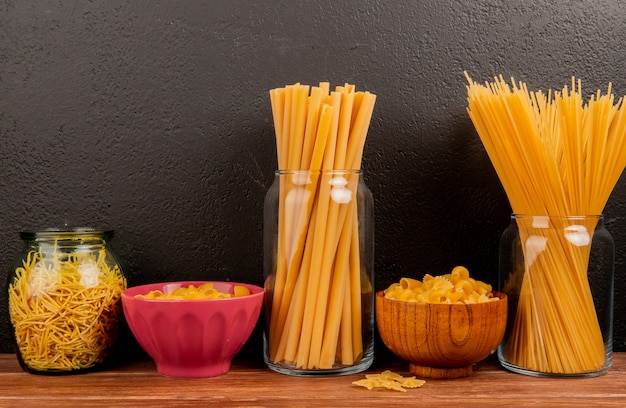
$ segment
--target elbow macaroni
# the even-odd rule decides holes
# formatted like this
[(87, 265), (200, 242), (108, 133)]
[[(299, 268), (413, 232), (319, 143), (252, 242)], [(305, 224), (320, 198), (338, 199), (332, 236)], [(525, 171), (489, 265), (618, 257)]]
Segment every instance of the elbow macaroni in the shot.
[(483, 282), (471, 278), (468, 269), (462, 266), (457, 266), (448, 274), (437, 276), (425, 275), (422, 281), (405, 277), (401, 278), (399, 282), (391, 284), (384, 292), (385, 298), (404, 301), (420, 303), (457, 304), (468, 304), (489, 302), (498, 300), (498, 298), (493, 296), (492, 290), (492, 286)]

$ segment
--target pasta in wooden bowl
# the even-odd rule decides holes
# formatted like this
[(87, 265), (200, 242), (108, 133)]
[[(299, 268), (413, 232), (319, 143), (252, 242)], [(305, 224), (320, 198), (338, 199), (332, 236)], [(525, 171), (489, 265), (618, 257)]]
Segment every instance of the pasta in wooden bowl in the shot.
[(418, 377), (435, 378), (456, 378), (468, 376), (473, 372), (473, 364), (484, 359), (496, 350), (504, 335), (507, 321), (507, 298), (505, 294), (492, 291), (490, 286), (469, 277), (469, 272), (463, 267), (456, 267), (450, 274), (434, 277), (426, 275), (423, 282), (405, 277), (387, 289), (376, 293), (376, 319), (379, 333), (385, 345), (397, 356), (409, 362), (409, 370)]

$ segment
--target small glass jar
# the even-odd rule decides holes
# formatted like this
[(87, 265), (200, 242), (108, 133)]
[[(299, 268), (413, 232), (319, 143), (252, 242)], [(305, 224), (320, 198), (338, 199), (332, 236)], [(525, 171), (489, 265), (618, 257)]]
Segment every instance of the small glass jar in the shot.
[(500, 290), (509, 296), (509, 320), (505, 337), (498, 350), (498, 358), (503, 367), (511, 371), (532, 376), (587, 377), (602, 375), (610, 369), (612, 362), (614, 253), (613, 239), (604, 226), (603, 215), (557, 217), (549, 216), (513, 215), (509, 226), (500, 237)]
[(10, 271), (7, 278), (8, 304), (12, 336), (19, 363), (25, 371), (35, 374), (70, 374), (91, 371), (100, 367), (109, 361), (118, 335), (122, 317), (121, 294), (126, 287), (126, 280), (117, 258), (108, 244), (114, 232), (85, 228), (51, 229), (21, 232), (20, 236), (23, 241), (23, 249)]
[(344, 170), (320, 171), (276, 171), (273, 184), (266, 195), (264, 210), (264, 259), (266, 327), (264, 334), (264, 359), (269, 368), (280, 373), (295, 375), (340, 375), (365, 371), (373, 363), (374, 341), (374, 210), (372, 194), (365, 184), (360, 171)]

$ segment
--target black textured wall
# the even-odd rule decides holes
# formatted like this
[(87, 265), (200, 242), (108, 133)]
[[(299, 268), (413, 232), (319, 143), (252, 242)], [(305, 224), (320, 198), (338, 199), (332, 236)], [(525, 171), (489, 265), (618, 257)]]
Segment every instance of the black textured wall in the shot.
[[(546, 1), (497, 0), (399, 1), (350, 0), (286, 1), (97, 1), (1, 0), (0, 5), (0, 263), (2, 280), (20, 246), (18, 233), (22, 228), (64, 225), (105, 225), (116, 229), (115, 243), (131, 285), (176, 279), (225, 279), (262, 283), (262, 202), (277, 165), (268, 90), (296, 82), (311, 84), (329, 80), (333, 86), (349, 82), (379, 95), (362, 165), (376, 204), (376, 285), (379, 290), (400, 277), (445, 273), (456, 264), (464, 264), (479, 278), (496, 284), (498, 237), (508, 223), (510, 206), (466, 112), (465, 69), (480, 83), (500, 74), (526, 81), (531, 88), (562, 88), (575, 74), (589, 93), (612, 82), (616, 95), (626, 95), (626, 13), (623, 0)], [(626, 346), (624, 272), (626, 265), (626, 183), (621, 180), (606, 208), (606, 225), (616, 242), (616, 349)], [(10, 352), (6, 309), (2, 306), (0, 348)]]

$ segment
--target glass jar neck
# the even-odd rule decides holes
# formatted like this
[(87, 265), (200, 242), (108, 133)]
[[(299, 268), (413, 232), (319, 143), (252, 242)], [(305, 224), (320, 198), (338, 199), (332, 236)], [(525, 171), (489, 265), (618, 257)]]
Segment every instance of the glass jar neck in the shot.
[(39, 247), (43, 246), (61, 249), (66, 248), (73, 248), (79, 246), (104, 247), (109, 239), (111, 239), (114, 233), (112, 230), (107, 230), (87, 228), (67, 228), (63, 229), (51, 229), (22, 231), (19, 236), (28, 247)]
[(590, 222), (599, 224), (603, 223), (604, 218), (603, 214), (585, 215), (559, 216), (541, 215), (519, 214), (511, 214), (511, 221), (513, 222), (517, 221), (526, 225), (531, 225), (534, 227), (540, 228), (544, 225), (548, 225), (552, 223), (571, 223)]
[(296, 170), (282, 169), (280, 170), (276, 170), (275, 173), (276, 176), (301, 175), (308, 175), (313, 174), (318, 175), (318, 174), (341, 175), (350, 175), (355, 174), (362, 175), (362, 170), (354, 169), (327, 169), (305, 170)]

